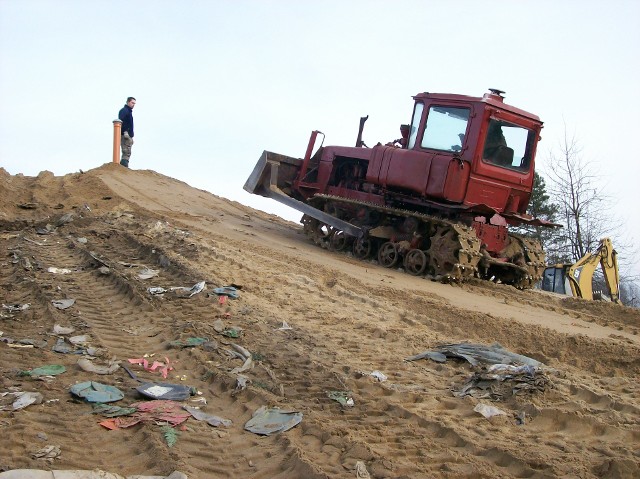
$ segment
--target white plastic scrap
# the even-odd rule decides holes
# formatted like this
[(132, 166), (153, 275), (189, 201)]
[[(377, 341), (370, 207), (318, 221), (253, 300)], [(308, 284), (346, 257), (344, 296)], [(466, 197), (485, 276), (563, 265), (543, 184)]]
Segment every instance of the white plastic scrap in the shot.
[(70, 307), (75, 303), (75, 299), (69, 298), (70, 299), (54, 300), (51, 301), (54, 307), (55, 307), (62, 310), (66, 309)]
[(149, 287), (147, 290), (149, 294), (154, 295), (161, 295), (167, 292), (167, 290), (161, 287)]
[(283, 320), (282, 325), (281, 327), (275, 329), (280, 331), (285, 330), (291, 330), (293, 329), (287, 322)]
[(49, 267), (47, 271), (51, 273), (58, 274), (68, 274), (72, 272), (70, 269), (65, 268)]
[(376, 379), (380, 382), (386, 381), (388, 379), (386, 375), (381, 372), (377, 370), (375, 370), (370, 373), (370, 376), (374, 377)]
[(159, 270), (154, 270), (149, 268), (145, 268), (139, 272), (137, 276), (139, 280), (144, 280), (152, 278), (158, 275), (159, 274)]
[(506, 413), (500, 409), (483, 403), (479, 403), (474, 407), (474, 411), (479, 413), (485, 417), (485, 418), (489, 418), (498, 415), (506, 415)]
[(10, 312), (18, 312), (23, 311), (29, 309), (30, 305), (30, 303), (25, 303), (27, 304), (16, 304), (10, 305), (2, 304), (2, 307)]
[(188, 293), (188, 297), (191, 297), (201, 292), (205, 289), (206, 284), (205, 280), (197, 283), (190, 288), (184, 287), (171, 287), (170, 290), (173, 291), (182, 291), (186, 293)]

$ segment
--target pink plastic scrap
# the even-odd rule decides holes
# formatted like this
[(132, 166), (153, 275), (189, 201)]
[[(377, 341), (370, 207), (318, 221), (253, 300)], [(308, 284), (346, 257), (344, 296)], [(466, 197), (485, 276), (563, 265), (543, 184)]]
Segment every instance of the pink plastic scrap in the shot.
[(137, 364), (141, 365), (146, 371), (155, 372), (158, 370), (162, 375), (162, 377), (166, 379), (169, 371), (173, 370), (174, 368), (170, 366), (170, 360), (165, 356), (165, 363), (154, 361), (150, 366), (147, 358), (128, 359), (128, 362), (132, 364)]

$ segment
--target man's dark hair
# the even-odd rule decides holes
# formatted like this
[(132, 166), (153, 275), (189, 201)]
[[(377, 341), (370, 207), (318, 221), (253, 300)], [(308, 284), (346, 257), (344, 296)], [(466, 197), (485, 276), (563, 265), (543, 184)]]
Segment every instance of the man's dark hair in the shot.
[(126, 103), (130, 102), (132, 100), (136, 100), (136, 98), (134, 97), (127, 97)]

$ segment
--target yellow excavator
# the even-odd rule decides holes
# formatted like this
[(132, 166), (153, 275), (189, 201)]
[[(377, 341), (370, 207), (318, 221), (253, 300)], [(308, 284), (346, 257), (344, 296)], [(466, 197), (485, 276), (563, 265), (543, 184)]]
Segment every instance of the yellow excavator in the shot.
[[(594, 272), (600, 264), (611, 301), (620, 304), (619, 293), (619, 273), (617, 255), (609, 238), (602, 238), (598, 247), (594, 253), (587, 253), (574, 264), (558, 264), (546, 267), (543, 275), (542, 284), (542, 290), (568, 295), (589, 300), (594, 300), (594, 293), (592, 283)], [(601, 297), (595, 299), (605, 299)]]

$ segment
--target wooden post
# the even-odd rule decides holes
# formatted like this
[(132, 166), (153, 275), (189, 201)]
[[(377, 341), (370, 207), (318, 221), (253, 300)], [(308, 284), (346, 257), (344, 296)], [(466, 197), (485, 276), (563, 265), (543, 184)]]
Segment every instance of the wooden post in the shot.
[(113, 143), (113, 162), (119, 164), (120, 162), (121, 133), (121, 129), (122, 121), (118, 119), (113, 121), (114, 132)]

